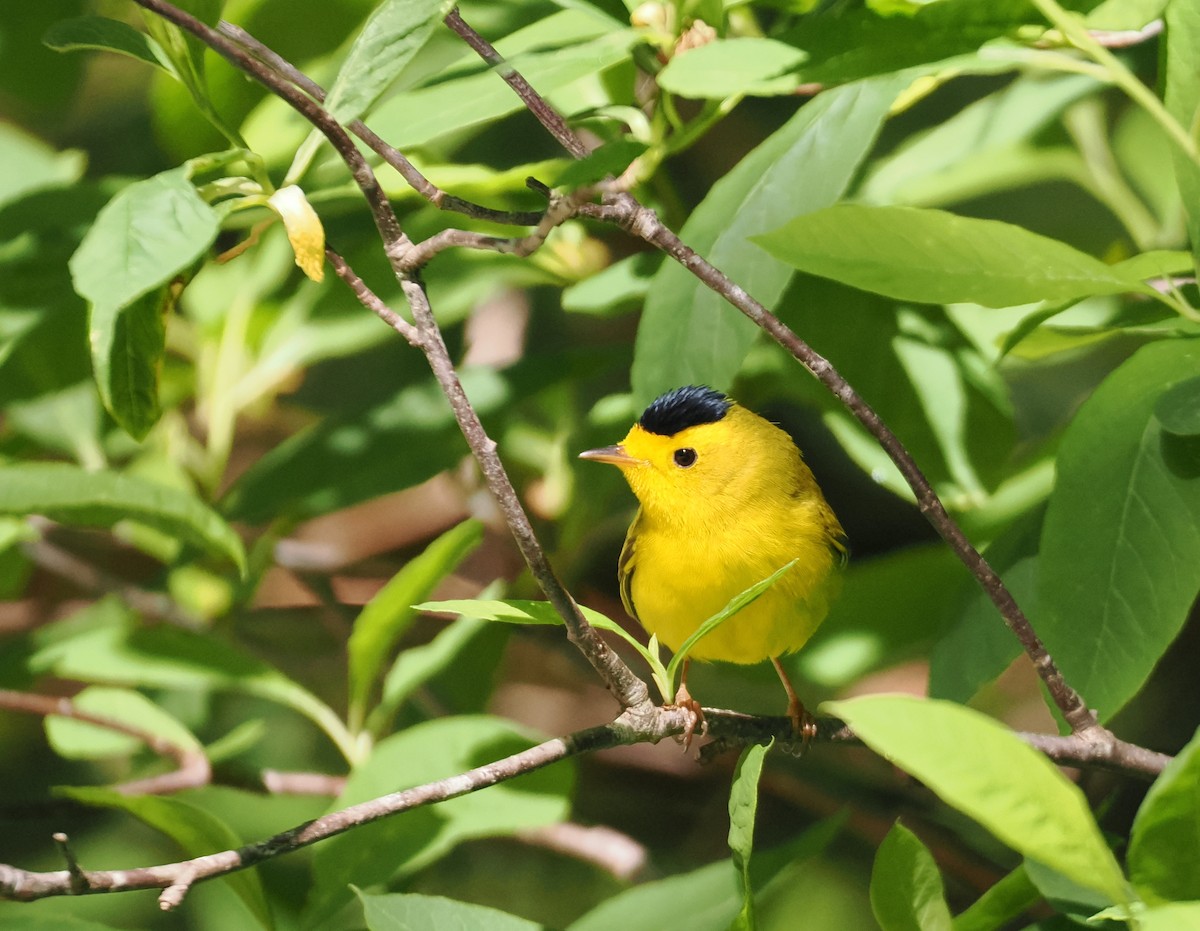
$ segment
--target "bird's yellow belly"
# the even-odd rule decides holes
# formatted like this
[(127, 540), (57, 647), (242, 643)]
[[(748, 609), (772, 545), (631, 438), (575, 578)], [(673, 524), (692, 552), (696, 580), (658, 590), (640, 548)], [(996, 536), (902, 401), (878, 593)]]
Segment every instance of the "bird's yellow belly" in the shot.
[(678, 538), (665, 544), (670, 549), (656, 552), (665, 541), (639, 536), (637, 566), (631, 581), (631, 595), (640, 623), (670, 649), (677, 650), (704, 620), (722, 610), (731, 599), (797, 557), (797, 564), (756, 600), (700, 640), (690, 652), (691, 657), (749, 664), (800, 649), (825, 617), (837, 582), (832, 555), (821, 541), (793, 543), (788, 551), (762, 555), (752, 560), (741, 553), (715, 552), (712, 539), (681, 546)]

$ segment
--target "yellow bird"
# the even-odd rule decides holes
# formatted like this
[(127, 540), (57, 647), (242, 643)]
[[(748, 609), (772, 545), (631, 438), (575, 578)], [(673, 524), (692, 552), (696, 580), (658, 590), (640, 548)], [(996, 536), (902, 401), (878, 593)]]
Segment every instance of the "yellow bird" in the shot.
[[(619, 466), (641, 506), (629, 529), (619, 561), (620, 592), (627, 611), (666, 646), (676, 651), (704, 620), (722, 610), (737, 595), (796, 559), (796, 564), (765, 593), (696, 643), (688, 657), (751, 664), (771, 659), (788, 695), (788, 713), (798, 734), (811, 736), (813, 724), (778, 659), (802, 647), (824, 620), (849, 554), (846, 536), (795, 443), (785, 431), (708, 387), (687, 386), (669, 391), (651, 403), (620, 444), (582, 452), (579, 457)], [(686, 660), (675, 704), (700, 713), (699, 705), (686, 690)]]

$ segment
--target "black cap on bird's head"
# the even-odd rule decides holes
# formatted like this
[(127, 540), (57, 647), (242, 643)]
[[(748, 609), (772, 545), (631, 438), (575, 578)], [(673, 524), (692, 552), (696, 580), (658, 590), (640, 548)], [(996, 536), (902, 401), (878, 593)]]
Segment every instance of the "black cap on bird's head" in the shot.
[(673, 389), (660, 396), (647, 407), (638, 422), (639, 426), (647, 432), (666, 437), (672, 436), (687, 428), (701, 424), (718, 422), (724, 418), (733, 404), (731, 399), (709, 387), (692, 385)]

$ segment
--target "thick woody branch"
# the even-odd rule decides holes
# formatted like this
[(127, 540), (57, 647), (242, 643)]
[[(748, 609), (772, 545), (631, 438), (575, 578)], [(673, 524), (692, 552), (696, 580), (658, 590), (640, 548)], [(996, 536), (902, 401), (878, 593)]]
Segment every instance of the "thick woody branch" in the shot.
[[(968, 540), (899, 439), (829, 361), (817, 353), (752, 296), (680, 240), (657, 216), (628, 193), (609, 194), (601, 206), (583, 204), (579, 213), (616, 224), (669, 255), (701, 281), (768, 333), (844, 404), (888, 454), (914, 492), (920, 510), (976, 578), (1031, 658), (1049, 693), (1075, 734), (1100, 729), (1097, 719), (1076, 691), (1070, 687), (999, 575)], [(454, 11), (445, 19), (448, 26), (465, 40), (486, 61), (495, 67), (548, 132), (576, 157), (586, 153), (582, 143), (553, 109), (511, 66), (505, 65), (501, 55)]]

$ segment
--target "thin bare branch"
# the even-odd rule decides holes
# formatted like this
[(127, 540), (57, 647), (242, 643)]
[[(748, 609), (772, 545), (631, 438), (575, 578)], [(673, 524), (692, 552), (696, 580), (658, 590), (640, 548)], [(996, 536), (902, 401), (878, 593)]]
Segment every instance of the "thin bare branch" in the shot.
[(444, 23), (470, 46), (482, 60), (497, 70), (502, 79), (513, 89), (525, 106), (567, 152), (576, 158), (583, 158), (590, 150), (570, 128), (560, 114), (539, 95), (520, 73), (516, 71), (490, 43), (464, 22), (456, 6), (445, 18)]
[(44, 717), (57, 716), (79, 721), (132, 737), (142, 742), (154, 753), (172, 760), (177, 768), (164, 774), (115, 785), (114, 790), (126, 795), (155, 794), (168, 794), (209, 784), (211, 780), (211, 767), (206, 755), (198, 748), (182, 747), (151, 732), (120, 720), (80, 709), (70, 699), (4, 689), (0, 689), (0, 708)]

